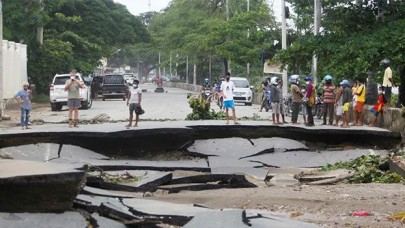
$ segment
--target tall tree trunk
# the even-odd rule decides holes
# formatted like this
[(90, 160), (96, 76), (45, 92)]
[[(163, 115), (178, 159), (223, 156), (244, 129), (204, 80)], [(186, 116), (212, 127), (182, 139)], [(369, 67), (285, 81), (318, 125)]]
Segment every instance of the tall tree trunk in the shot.
[(378, 92), (377, 83), (375, 79), (375, 75), (376, 75), (375, 71), (371, 71), (373, 72), (369, 72), (366, 85), (366, 104), (372, 105), (376, 104), (378, 97)]
[(228, 72), (229, 67), (228, 64), (228, 59), (227, 58), (223, 58), (224, 66), (224, 71), (223, 75), (227, 74), (225, 73)]
[[(399, 85), (399, 95), (398, 99), (397, 106), (400, 106), (401, 103), (403, 107), (404, 105), (405, 107), (405, 64), (399, 67), (400, 84)], [(397, 85), (399, 83), (395, 82), (393, 82)]]

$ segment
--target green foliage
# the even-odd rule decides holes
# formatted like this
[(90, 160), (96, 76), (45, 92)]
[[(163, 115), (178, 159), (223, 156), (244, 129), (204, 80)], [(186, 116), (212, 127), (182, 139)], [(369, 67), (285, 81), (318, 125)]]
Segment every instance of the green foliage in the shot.
[(225, 115), (224, 112), (220, 111), (221, 112), (215, 112), (212, 108), (210, 111), (210, 103), (206, 101), (199, 96), (194, 96), (188, 95), (188, 100), (191, 110), (192, 108), (192, 113), (188, 114), (186, 118), (186, 120), (204, 120), (215, 119), (217, 120), (222, 119), (220, 120), (225, 119)]
[[(320, 78), (327, 74), (334, 76), (338, 81), (342, 79), (352, 79), (360, 77), (366, 78), (370, 72), (376, 73), (376, 81), (381, 82), (383, 74), (379, 62), (386, 57), (392, 61), (392, 70), (404, 64), (403, 55), (405, 48), (405, 36), (401, 28), (405, 27), (405, 1), (392, 1), (388, 4), (378, 0), (370, 1), (363, 1), (358, 5), (346, 0), (322, 1), (323, 14), (321, 23), (322, 31), (317, 37), (312, 34), (313, 11), (313, 1), (291, 1), (295, 11), (298, 15), (295, 21), (298, 28), (296, 32), (298, 38), (293, 41), (291, 46), (286, 51), (280, 51), (275, 59), (288, 66), (291, 74), (309, 73), (311, 69), (311, 60), (314, 53), (318, 55), (318, 74)], [(398, 81), (398, 74), (394, 71), (394, 81)]]
[(333, 165), (329, 164), (325, 166), (322, 170), (326, 171), (330, 170), (343, 169), (347, 169), (354, 172), (354, 176), (349, 180), (352, 183), (373, 183), (371, 182), (380, 183), (405, 183), (405, 181), (400, 175), (396, 173), (392, 173), (388, 171), (383, 171), (379, 169), (380, 166), (389, 161), (389, 157), (383, 157), (374, 155), (370, 155), (366, 156), (364, 155), (351, 161), (347, 162), (339, 162)]
[(396, 107), (397, 102), (399, 98), (398, 94), (392, 94), (390, 104), (391, 107)]
[(49, 103), (50, 97), (49, 99), (49, 95), (42, 94), (38, 94), (38, 95), (33, 96), (32, 102), (34, 103), (38, 103), (43, 104)]
[[(48, 93), (50, 80), (56, 73), (67, 73), (73, 68), (84, 74), (92, 73), (99, 64), (100, 59), (107, 57), (119, 48), (129, 45), (150, 41), (150, 35), (140, 19), (129, 13), (125, 6), (116, 3), (112, 0), (43, 0), (43, 11), (38, 1), (4, 1), (3, 5), (4, 19), (4, 38), (13, 41), (28, 44), (28, 74), (37, 86), (37, 93)], [(36, 40), (37, 27), (44, 27), (44, 43), (41, 47)]]

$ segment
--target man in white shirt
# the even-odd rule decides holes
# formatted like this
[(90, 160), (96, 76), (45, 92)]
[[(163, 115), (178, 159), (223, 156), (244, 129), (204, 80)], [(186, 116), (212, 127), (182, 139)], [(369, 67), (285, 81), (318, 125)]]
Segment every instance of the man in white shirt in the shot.
[(131, 88), (128, 94), (127, 101), (127, 106), (129, 106), (129, 113), (130, 111), (129, 120), (129, 124), (125, 126), (129, 129), (132, 125), (133, 117), (133, 112), (135, 112), (136, 116), (134, 127), (136, 127), (138, 126), (139, 116), (141, 113), (137, 110), (142, 110), (141, 106), (142, 94), (142, 90), (138, 87), (139, 83), (139, 80), (135, 79), (133, 83), (134, 83), (133, 88)]
[(382, 85), (384, 88), (384, 94), (385, 98), (387, 101), (386, 106), (388, 107), (390, 103), (392, 90), (392, 87), (395, 86), (393, 82), (392, 73), (392, 71), (390, 67), (390, 61), (387, 59), (383, 59), (380, 64), (382, 65), (385, 70), (384, 73), (383, 83)]
[(229, 124), (229, 110), (231, 107), (232, 111), (232, 112), (234, 124), (239, 124), (236, 119), (236, 115), (235, 110), (233, 96), (233, 91), (235, 88), (234, 82), (230, 81), (230, 74), (228, 71), (225, 75), (225, 81), (221, 83), (221, 85), (220, 92), (223, 98), (223, 108), (227, 109), (226, 110), (226, 124)]

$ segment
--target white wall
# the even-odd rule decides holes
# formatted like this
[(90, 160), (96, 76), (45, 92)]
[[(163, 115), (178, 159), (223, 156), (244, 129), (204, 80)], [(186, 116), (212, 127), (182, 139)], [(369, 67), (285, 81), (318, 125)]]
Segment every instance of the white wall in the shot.
[(3, 61), (3, 71), (2, 78), (0, 78), (0, 87), (2, 87), (2, 92), (0, 95), (0, 101), (7, 99), (13, 98), (16, 93), (22, 88), (22, 83), (27, 80), (27, 45), (4, 40), (2, 41)]

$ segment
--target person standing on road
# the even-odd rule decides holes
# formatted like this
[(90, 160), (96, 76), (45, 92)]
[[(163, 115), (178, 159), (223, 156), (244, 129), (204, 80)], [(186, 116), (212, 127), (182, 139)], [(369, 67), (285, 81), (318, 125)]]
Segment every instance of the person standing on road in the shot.
[(340, 83), (343, 88), (342, 102), (343, 104), (342, 108), (343, 114), (343, 128), (349, 128), (349, 115), (350, 103), (352, 99), (351, 89), (347, 80), (344, 80)]
[(223, 108), (227, 109), (226, 110), (226, 124), (229, 124), (229, 109), (232, 109), (232, 112), (234, 124), (239, 124), (241, 123), (237, 122), (235, 109), (234, 105), (233, 94), (235, 87), (234, 83), (231, 81), (230, 80), (230, 76), (231, 76), (229, 72), (228, 71), (225, 75), (225, 81), (221, 83), (221, 88), (220, 90), (223, 97)]
[(17, 92), (15, 96), (14, 97), (15, 100), (20, 103), (21, 113), (21, 124), (22, 130), (26, 129), (30, 129), (29, 125), (28, 127), (29, 120), (29, 116), (31, 108), (31, 103), (32, 95), (29, 89), (28, 90), (29, 85), (28, 82), (24, 82), (23, 85), (23, 89)]
[(335, 122), (334, 126), (339, 126), (339, 121), (342, 117), (343, 113), (343, 105), (342, 100), (343, 88), (344, 87), (340, 86), (336, 89), (335, 94), (335, 103), (336, 109), (335, 107), (336, 113), (335, 118)]
[(354, 111), (355, 116), (354, 125), (359, 126), (363, 126), (363, 121), (364, 117), (363, 110), (365, 101), (366, 93), (366, 88), (364, 84), (364, 79), (360, 78), (358, 80), (358, 87), (356, 93), (357, 96), (356, 107)]
[(307, 85), (305, 97), (304, 98), (307, 104), (306, 103), (307, 115), (308, 115), (307, 122), (306, 126), (314, 126), (314, 122), (312, 110), (315, 105), (316, 91), (315, 87), (312, 83), (312, 77), (308, 76), (303, 80), (305, 80)]
[(79, 111), (80, 106), (81, 108), (80, 88), (85, 88), (84, 83), (76, 78), (77, 71), (73, 69), (70, 73), (70, 80), (67, 80), (65, 84), (65, 91), (68, 91), (68, 101), (69, 115), (68, 113), (69, 121), (69, 128), (76, 127), (78, 127), (79, 119), (78, 121)]
[(259, 112), (262, 112), (262, 110), (264, 107), (267, 112), (268, 110), (268, 106), (267, 101), (268, 103), (268, 98), (266, 97), (266, 93), (269, 93), (270, 89), (270, 84), (269, 86), (270, 80), (270, 78), (266, 78), (266, 79), (262, 81), (261, 86), (262, 91), (263, 91), (261, 99), (261, 106), (259, 110)]
[(124, 127), (129, 128), (132, 126), (133, 116), (133, 112), (135, 112), (136, 117), (134, 127), (138, 127), (139, 115), (143, 113), (139, 112), (142, 110), (141, 105), (142, 95), (142, 91), (139, 87), (139, 80), (135, 79), (133, 83), (134, 83), (133, 88), (131, 88), (128, 94), (127, 101), (127, 106), (129, 106), (129, 124)]
[(291, 84), (291, 89), (290, 87), (292, 99), (292, 115), (291, 120), (292, 124), (298, 124), (298, 116), (300, 108), (302, 104), (302, 101), (303, 95), (301, 92), (300, 88), (298, 87), (299, 79), (299, 75), (294, 75), (290, 76), (289, 80)]
[[(284, 100), (283, 89), (283, 80), (279, 80), (279, 83), (278, 88), (280, 92), (280, 113), (282, 118), (282, 122), (283, 124), (287, 124), (289, 122), (285, 121), (285, 116), (287, 115), (285, 105), (286, 102), (288, 105), (289, 101), (285, 102)], [(288, 109), (287, 111), (289, 111)]]
[(384, 74), (383, 82), (382, 86), (384, 87), (384, 95), (387, 102), (386, 103), (385, 107), (388, 108), (390, 105), (392, 91), (392, 87), (395, 86), (393, 80), (392, 75), (392, 71), (390, 67), (390, 61), (387, 59), (383, 59), (380, 64), (385, 69)]
[(279, 81), (280, 80), (276, 77), (272, 77), (271, 80), (270, 90), (271, 96), (272, 115), (272, 118), (273, 124), (283, 124), (280, 121), (279, 116), (280, 118), (280, 91), (278, 87)]
[(334, 113), (335, 99), (335, 88), (332, 83), (332, 76), (328, 75), (327, 74), (324, 78), (326, 84), (323, 87), (323, 122), (322, 126), (327, 124), (327, 116), (329, 116), (329, 125), (333, 124)]

